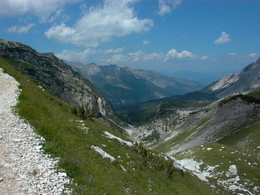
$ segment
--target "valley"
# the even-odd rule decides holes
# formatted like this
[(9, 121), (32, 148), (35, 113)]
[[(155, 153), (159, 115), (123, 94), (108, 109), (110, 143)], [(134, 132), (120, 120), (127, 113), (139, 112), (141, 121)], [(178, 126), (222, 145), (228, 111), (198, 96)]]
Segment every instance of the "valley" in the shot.
[(168, 97), (175, 95), (180, 95), (197, 90), (201, 89), (205, 86), (198, 82), (178, 78), (174, 78), (170, 77), (150, 71), (140, 70), (133, 70), (127, 67), (122, 68), (115, 65), (99, 66), (93, 63), (84, 65), (80, 63), (74, 62), (70, 62), (69, 65), (76, 71), (82, 74), (86, 78), (90, 80), (93, 85), (93, 87), (109, 100), (115, 108), (117, 108), (142, 102), (157, 99)]
[(64, 171), (71, 181), (66, 187), (68, 194), (159, 194), (260, 194), (260, 189), (260, 82), (259, 78), (260, 66), (260, 59), (250, 64), (234, 75), (226, 75), (221, 79), (205, 87), (197, 82), (167, 77), (156, 73), (142, 70), (133, 70), (112, 65), (103, 67), (92, 64), (85, 65), (71, 62), (72, 67), (51, 53), (41, 54), (25, 44), (0, 39), (0, 66), (6, 74), (11, 75), (20, 85), (21, 93), (18, 99), (19, 103), (15, 107), (13, 111), (26, 120), (45, 141), (42, 145), (42, 150), (52, 158), (57, 160), (56, 169)]

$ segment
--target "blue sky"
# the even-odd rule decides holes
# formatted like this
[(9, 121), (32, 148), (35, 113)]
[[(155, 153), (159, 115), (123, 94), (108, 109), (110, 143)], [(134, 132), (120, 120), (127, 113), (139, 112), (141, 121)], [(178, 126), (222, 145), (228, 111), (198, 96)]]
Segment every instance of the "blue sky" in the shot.
[(260, 0), (0, 0), (0, 38), (24, 43), (31, 46), (39, 52), (52, 52), (58, 57), (68, 61), (75, 61), (87, 64), (93, 62), (100, 65), (116, 64), (123, 67), (127, 66), (133, 69), (143, 69), (164, 72), (169, 74), (176, 71), (193, 71), (205, 73), (221, 72), (226, 73), (234, 73), (260, 57)]

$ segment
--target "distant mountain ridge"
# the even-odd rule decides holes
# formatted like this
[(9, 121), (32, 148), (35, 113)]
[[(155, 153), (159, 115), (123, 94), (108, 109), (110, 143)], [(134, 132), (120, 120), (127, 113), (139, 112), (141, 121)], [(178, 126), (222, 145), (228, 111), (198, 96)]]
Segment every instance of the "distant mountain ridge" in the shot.
[(99, 92), (110, 100), (114, 107), (120, 107), (141, 102), (168, 97), (175, 95), (185, 94), (186, 93), (201, 89), (204, 86), (201, 83), (184, 79), (173, 78), (160, 74), (151, 71), (141, 70), (133, 70), (127, 67), (122, 68), (117, 66), (117, 65), (99, 66), (93, 63), (84, 65), (80, 63), (74, 62), (69, 62), (72, 68), (82, 74), (86, 78), (90, 80), (95, 88)]
[[(189, 148), (211, 142), (229, 142), (238, 148), (254, 155), (259, 161), (260, 155), (256, 150), (250, 151), (253, 144), (255, 148), (259, 146), (260, 109), (260, 58), (255, 62), (250, 64), (234, 75), (228, 74), (218, 81), (211, 84), (200, 91), (190, 93), (177, 97), (165, 98), (159, 105), (159, 101), (152, 101), (134, 106), (136, 116), (136, 110), (140, 111), (145, 110), (149, 106), (153, 106), (152, 102), (157, 106), (156, 115), (150, 118), (140, 125), (133, 128), (130, 132), (132, 139), (160, 152), (165, 152), (171, 155)], [(125, 109), (124, 115), (132, 111), (130, 107)]]
[(232, 74), (228, 74), (218, 81), (208, 86), (202, 90), (208, 93), (215, 93), (218, 98), (220, 98), (237, 93), (242, 93), (249, 92), (260, 89), (260, 57), (257, 61), (250, 64), (244, 68), (240, 71), (233, 75)]

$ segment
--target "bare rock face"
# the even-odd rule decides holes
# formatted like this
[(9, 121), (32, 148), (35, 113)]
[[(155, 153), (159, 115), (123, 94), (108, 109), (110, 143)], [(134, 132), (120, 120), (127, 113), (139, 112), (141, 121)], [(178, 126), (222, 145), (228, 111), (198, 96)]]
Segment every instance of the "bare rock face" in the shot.
[(208, 88), (208, 92), (215, 93), (216, 93), (218, 98), (220, 98), (237, 93), (242, 93), (257, 90), (260, 88), (260, 57), (257, 61), (250, 64), (234, 75), (228, 74), (224, 76), (224, 77), (214, 84), (207, 87), (205, 88)]
[(66, 102), (75, 107), (82, 107), (86, 110), (95, 110), (96, 115), (101, 114), (107, 116), (113, 113), (113, 109), (110, 103), (103, 97), (96, 92), (89, 81), (76, 72), (68, 65), (62, 60), (58, 58), (52, 53), (39, 53), (30, 47), (21, 43), (4, 40), (0, 38), (0, 57), (7, 59), (13, 67), (25, 73), (30, 77), (34, 79), (38, 80), (43, 83), (43, 87), (49, 90), (56, 96)]

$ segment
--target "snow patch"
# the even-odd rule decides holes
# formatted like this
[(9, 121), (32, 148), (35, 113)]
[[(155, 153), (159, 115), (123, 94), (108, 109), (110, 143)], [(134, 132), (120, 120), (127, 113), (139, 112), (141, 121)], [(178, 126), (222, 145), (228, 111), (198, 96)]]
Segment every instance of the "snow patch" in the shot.
[(110, 162), (112, 162), (116, 160), (115, 158), (107, 153), (99, 147), (97, 146), (93, 146), (92, 144), (91, 148), (93, 149), (98, 153), (104, 158), (109, 158), (110, 160)]
[(236, 165), (232, 165), (228, 168), (230, 169), (226, 172), (226, 176), (228, 177), (232, 176), (237, 175), (237, 169)]
[(106, 111), (104, 107), (104, 103), (102, 99), (103, 98), (98, 97), (97, 103), (98, 101), (99, 112), (100, 112), (102, 116), (106, 116)]
[[(201, 171), (201, 165), (206, 164), (202, 161), (198, 162), (193, 159), (189, 159), (177, 160), (173, 157), (169, 158), (174, 161), (174, 165), (177, 170), (181, 170), (185, 171), (186, 170), (190, 171), (193, 175), (197, 176), (200, 180), (207, 182), (209, 182), (210, 181), (206, 178), (212, 178), (217, 179), (217, 181), (218, 185), (223, 187), (227, 190), (231, 191), (232, 192), (243, 192), (246, 194), (255, 194), (248, 190), (246, 186), (251, 186), (255, 184), (251, 183), (253, 184), (242, 184), (239, 175), (238, 177), (237, 169), (236, 165), (232, 165), (230, 166), (228, 171), (227, 172), (221, 171), (223, 172), (218, 172), (214, 169), (220, 165), (210, 166), (205, 166)], [(219, 179), (222, 178), (218, 176), (222, 175), (223, 177), (225, 174), (226, 172), (226, 177), (230, 177), (233, 176), (233, 178), (225, 179)], [(259, 192), (260, 188), (256, 185), (253, 189), (254, 192)], [(215, 189), (215, 187), (212, 183), (211, 185), (213, 185)]]
[(198, 162), (192, 159), (185, 159), (181, 160), (176, 160), (175, 165), (174, 163), (175, 168), (179, 170), (183, 170), (185, 169), (190, 170), (192, 174), (193, 174), (203, 181), (209, 182), (207, 181), (209, 180), (205, 177), (210, 177), (210, 174), (207, 172), (202, 172), (200, 169), (200, 165), (204, 164), (203, 163), (202, 161), (200, 162)]
[(126, 145), (130, 147), (134, 146), (133, 145), (133, 143), (128, 141), (126, 141), (116, 136), (115, 136), (112, 134), (106, 131), (103, 133), (105, 134), (107, 138), (111, 139), (115, 139), (119, 141), (122, 145)]

